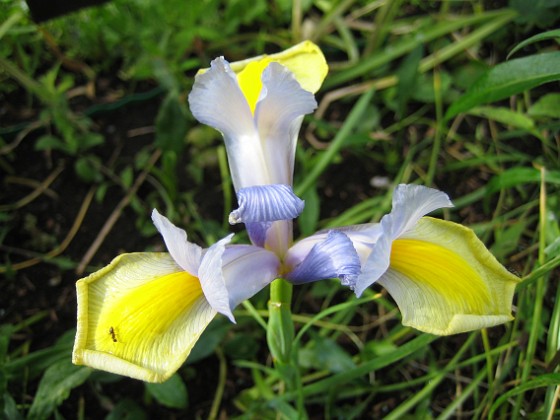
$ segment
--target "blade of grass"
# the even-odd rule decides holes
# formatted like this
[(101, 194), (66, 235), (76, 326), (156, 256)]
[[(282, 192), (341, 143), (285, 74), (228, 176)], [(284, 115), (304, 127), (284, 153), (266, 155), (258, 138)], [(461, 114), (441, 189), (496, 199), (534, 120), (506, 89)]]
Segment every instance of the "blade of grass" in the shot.
[[(304, 387), (303, 390), (303, 396), (309, 396), (328, 392), (331, 387), (341, 385), (389, 365), (410, 355), (424, 348), (439, 337), (427, 334), (422, 334), (402, 345), (390, 353), (370, 360), (359, 365), (355, 368), (350, 370), (333, 375), (330, 377)], [(285, 397), (294, 398), (295, 396), (287, 393)]]
[(441, 79), (439, 71), (434, 71), (433, 84), (435, 103), (435, 111), (436, 115), (435, 128), (435, 136), (426, 178), (426, 186), (433, 186), (433, 181), (438, 164), (438, 158), (439, 158), (442, 141), (443, 122), (442, 118), (443, 112), (443, 107), (441, 91)]
[(442, 420), (450, 418), (454, 415), (458, 408), (467, 398), (471, 396), (480, 384), (484, 378), (486, 373), (484, 370), (481, 370), (472, 380), (469, 384), (459, 395), (455, 396), (451, 402), (440, 414), (437, 418), (437, 420)]
[(360, 62), (350, 68), (332, 76), (326, 79), (323, 88), (326, 92), (334, 87), (369, 74), (375, 69), (400, 57), (410, 52), (419, 46), (430, 42), (440, 37), (468, 26), (477, 24), (492, 19), (512, 19), (516, 14), (507, 8), (503, 10), (494, 11), (463, 17), (458, 17), (452, 20), (434, 23), (425, 25), (428, 29), (418, 31), (413, 37), (407, 38), (395, 43), (389, 48), (368, 57), (363, 57)]
[[(533, 359), (535, 354), (540, 333), (543, 327), (542, 322), (543, 299), (546, 292), (546, 275), (539, 277), (536, 283), (535, 290), (533, 311), (531, 319), (531, 324), (527, 346), (526, 348), (525, 359), (521, 373), (520, 383), (523, 384), (527, 383), (533, 367)], [(539, 216), (539, 251), (538, 260), (541, 267), (545, 262), (545, 255), (544, 250), (546, 246), (545, 237), (546, 239), (546, 184), (545, 167), (540, 167), (541, 179), (541, 186)], [(512, 414), (514, 420), (519, 418), (524, 399), (524, 391), (518, 393), (515, 403), (515, 407)], [(499, 398), (496, 403), (501, 400)]]
[(316, 182), (319, 177), (333, 160), (338, 152), (341, 148), (349, 135), (360, 122), (367, 107), (375, 91), (369, 90), (362, 95), (355, 104), (340, 130), (335, 137), (326, 151), (322, 154), (313, 168), (303, 181), (295, 189), (296, 195), (301, 195)]
[(549, 374), (544, 374), (522, 383), (517, 387), (501, 395), (494, 403), (489, 413), (489, 419), (493, 419), (495, 411), (505, 402), (516, 395), (524, 395), (525, 392), (533, 389), (550, 386), (560, 385), (560, 373), (553, 373)]
[(401, 404), (385, 417), (385, 420), (401, 419), (421, 401), (428, 398), (433, 391), (446, 376), (445, 370), (449, 370), (456, 366), (460, 358), (462, 357), (466, 350), (470, 348), (477, 334), (476, 333), (472, 333), (446, 366), (443, 372), (441, 372), (427, 383), (423, 388)]

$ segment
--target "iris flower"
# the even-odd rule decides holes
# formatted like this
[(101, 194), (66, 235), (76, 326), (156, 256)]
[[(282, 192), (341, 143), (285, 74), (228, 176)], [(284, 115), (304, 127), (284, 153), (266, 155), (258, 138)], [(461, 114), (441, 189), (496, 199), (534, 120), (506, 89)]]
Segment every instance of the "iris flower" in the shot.
[(232, 310), (236, 305), (254, 295), (276, 277), (279, 262), (274, 254), (262, 248), (249, 245), (229, 245), (232, 234), (205, 249), (188, 241), (186, 232), (176, 227), (166, 218), (154, 210), (151, 218), (164, 239), (169, 253), (147, 252), (121, 254), (104, 268), (77, 282), (78, 322), (72, 362), (151, 382), (161, 382), (169, 378), (183, 363), (201, 334), (218, 311), (234, 322)]
[(198, 75), (189, 98), (191, 112), (201, 122), (211, 126), (223, 134), (225, 142), (233, 184), (238, 198), (239, 208), (230, 214), (230, 223), (244, 223), (254, 245), (264, 246), (281, 256), (285, 253), (292, 241), (292, 219), (298, 216), (303, 209), (303, 202), (292, 191), (295, 152), (298, 134), (304, 115), (312, 112), (317, 106), (313, 93), (318, 90), (327, 73), (328, 69), (324, 56), (316, 45), (307, 41), (276, 55), (264, 56), (231, 65), (222, 57), (212, 60), (210, 69)]
[[(278, 54), (258, 57), (229, 65), (223, 58), (214, 61), (210, 70), (198, 76), (190, 99), (193, 111), (199, 117), (215, 124), (225, 135), (235, 186), (243, 205), (231, 216), (232, 220), (253, 224), (252, 237), (260, 245), (268, 244), (276, 253), (256, 245), (230, 245), (231, 235), (204, 249), (187, 241), (186, 232), (172, 225), (170, 221), (156, 211), (151, 215), (154, 223), (164, 239), (169, 253), (133, 253), (120, 255), (106, 267), (77, 282), (78, 317), (73, 362), (151, 382), (162, 382), (171, 376), (183, 363), (203, 331), (218, 312), (233, 320), (232, 309), (242, 301), (251, 297), (276, 278), (281, 271), (281, 263), (277, 253), (291, 242), (291, 218), (300, 213), (304, 204), (291, 191), (294, 156), (297, 134), (304, 114), (311, 112), (316, 105), (312, 92), (317, 91), (326, 75), (326, 62), (320, 50), (313, 43), (306, 42)], [(257, 206), (260, 199), (264, 204), (275, 199), (279, 202), (290, 201), (288, 206)], [(267, 242), (266, 233), (271, 225), (273, 234)], [(298, 73), (297, 82), (291, 71)], [(284, 165), (274, 164), (281, 159)], [(235, 142), (241, 137), (245, 143)]]
[(219, 312), (234, 321), (233, 308), (281, 276), (295, 285), (336, 277), (359, 296), (375, 282), (386, 288), (401, 310), (404, 324), (431, 333), (445, 335), (496, 325), (510, 320), (513, 292), (518, 279), (501, 266), (469, 228), (424, 216), (437, 209), (452, 206), (447, 194), (417, 185), (399, 185), (394, 192), (392, 211), (377, 223), (336, 228), (316, 233), (293, 244), (292, 221), (302, 211), (304, 204), (292, 191), (296, 139), (303, 117), (317, 107), (312, 93), (318, 90), (327, 72), (325, 60), (317, 45), (305, 42), (281, 53), (230, 64), (223, 57), (212, 61), (210, 68), (198, 74), (189, 99), (191, 110), (198, 120), (215, 128), (223, 134), (239, 207), (230, 214), (230, 223), (245, 223), (252, 245), (231, 244), (232, 234), (205, 249), (187, 241), (187, 233), (154, 210), (151, 218), (166, 243), (168, 253), (134, 253), (120, 255), (108, 266), (77, 282), (78, 324), (72, 362), (152, 382), (163, 382), (179, 368), (210, 321)]
[[(419, 330), (438, 335), (448, 335), (501, 324), (512, 319), (511, 310), (514, 289), (520, 279), (512, 274), (499, 263), (470, 229), (455, 223), (423, 216), (435, 210), (453, 206), (446, 194), (438, 190), (416, 185), (398, 185), (393, 196), (393, 210), (377, 223), (349, 226), (315, 234), (296, 243), (289, 251), (286, 257), (286, 264), (295, 267), (333, 232), (338, 232), (347, 236), (359, 256), (360, 272), (349, 285), (359, 297), (366, 288), (377, 282), (386, 288), (396, 302), (402, 314), (402, 322)], [(308, 281), (298, 278), (293, 273), (287, 277), (297, 284)]]

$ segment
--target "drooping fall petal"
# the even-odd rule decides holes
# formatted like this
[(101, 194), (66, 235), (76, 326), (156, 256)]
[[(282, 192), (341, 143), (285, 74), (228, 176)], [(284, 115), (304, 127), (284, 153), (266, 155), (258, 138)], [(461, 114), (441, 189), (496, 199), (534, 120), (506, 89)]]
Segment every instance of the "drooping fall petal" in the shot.
[(461, 225), (446, 221), (424, 217), (419, 220), (414, 228), (393, 242), (389, 269), (379, 278), (378, 283), (387, 289), (401, 310), (404, 324), (432, 334), (447, 335), (497, 325), (511, 320), (512, 300), (516, 285), (520, 280), (503, 267), (492, 255), (471, 230)]
[(286, 257), (286, 263), (294, 269), (287, 275), (287, 279), (294, 284), (301, 284), (329, 278), (339, 278), (342, 284), (353, 288), (356, 279), (360, 271), (360, 261), (351, 240), (343, 232), (332, 230), (326, 234), (322, 240), (318, 241), (310, 248), (303, 246), (295, 246), (290, 249)]
[(443, 207), (452, 207), (452, 203), (446, 194), (440, 191), (422, 186), (401, 184), (397, 186), (393, 195), (391, 212), (383, 217), (380, 222), (381, 232), (372, 246), (371, 252), (362, 268), (362, 272), (358, 278), (355, 288), (355, 292), (359, 297), (366, 288), (375, 283), (388, 268), (390, 263), (391, 247), (394, 240), (414, 227), (419, 219), (430, 212)]
[(104, 268), (77, 282), (78, 314), (77, 333), (73, 353), (73, 363), (80, 364), (150, 382), (162, 382), (171, 376), (183, 363), (201, 334), (216, 314), (204, 297), (200, 283), (197, 278), (183, 271), (168, 253), (132, 253), (119, 256)]

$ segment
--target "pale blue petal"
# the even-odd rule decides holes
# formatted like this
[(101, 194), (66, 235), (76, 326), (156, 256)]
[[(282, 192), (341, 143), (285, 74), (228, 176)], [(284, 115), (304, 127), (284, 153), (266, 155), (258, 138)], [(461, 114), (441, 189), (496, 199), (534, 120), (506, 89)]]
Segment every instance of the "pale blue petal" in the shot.
[(287, 185), (276, 184), (274, 185), (261, 185), (241, 189), (237, 193), (239, 208), (230, 213), (229, 220), (230, 224), (258, 222), (270, 222), (280, 220), (290, 220), (295, 218), (300, 214), (304, 207), (304, 201), (298, 198), (293, 192), (292, 188)]
[(160, 215), (155, 208), (152, 213), (152, 221), (162, 236), (169, 252), (174, 261), (185, 271), (194, 276), (198, 276), (198, 268), (200, 264), (202, 252), (202, 248), (195, 244), (188, 242), (186, 232), (172, 224), (165, 216)]
[(228, 137), (236, 137), (241, 134), (255, 131), (254, 120), (249, 105), (238, 84), (236, 75), (231, 69), (228, 62), (221, 57), (212, 61), (210, 69), (203, 73), (196, 75), (194, 84), (188, 98), (190, 109), (193, 115), (197, 120), (218, 130)]
[(385, 215), (381, 220), (377, 240), (372, 246), (370, 255), (362, 266), (362, 271), (359, 276), (354, 290), (357, 296), (361, 295), (365, 289), (377, 281), (388, 269), (390, 265), (391, 248), (393, 241), (414, 228), (420, 218), (432, 211), (444, 207), (452, 207), (453, 205), (446, 194), (437, 190), (422, 186), (400, 184), (395, 190), (393, 197), (393, 208), (390, 214)]
[(360, 272), (360, 261), (357, 253), (352, 244), (351, 240), (344, 234), (335, 230), (331, 230), (327, 234), (325, 239), (315, 244), (307, 255), (300, 264), (287, 275), (287, 279), (294, 284), (301, 284), (324, 279), (337, 277), (340, 278), (342, 284), (353, 288), (357, 277)]
[(233, 183), (235, 190), (250, 186), (271, 183), (267, 167), (268, 163), (264, 156), (261, 142), (254, 118), (246, 99), (238, 84), (236, 76), (225, 59), (221, 57), (212, 61), (210, 69), (203, 73), (196, 76), (192, 91), (189, 95), (189, 104), (192, 113), (197, 120), (218, 130), (223, 134)]
[[(354, 289), (355, 294), (360, 297), (364, 290), (375, 282), (389, 269), (392, 241), (388, 235), (381, 235), (372, 247), (372, 250), (362, 268), (362, 270), (356, 281)], [(383, 223), (388, 215), (381, 220), (381, 225), (383, 228)]]
[(250, 239), (253, 244), (259, 247), (264, 247), (266, 242), (267, 234), (268, 229), (272, 226), (272, 222), (247, 222), (245, 226)]
[(393, 219), (390, 228), (392, 230), (386, 230), (389, 226), (384, 227), (384, 232), (390, 235), (393, 240), (414, 227), (420, 218), (437, 209), (453, 206), (448, 196), (444, 193), (438, 190), (419, 185), (405, 184), (399, 184), (393, 193), (392, 210)]
[(261, 140), (271, 179), (270, 183), (286, 184), (291, 185), (292, 181), (295, 153), (298, 133), (303, 119), (303, 115), (313, 112), (316, 108), (317, 104), (313, 94), (301, 88), (294, 76), (288, 69), (278, 63), (273, 62), (269, 64), (262, 74), (263, 87), (255, 111), (255, 119)]
[(223, 273), (223, 256), (225, 251), (225, 247), (231, 240), (233, 234), (231, 234), (216, 243), (206, 250), (201, 262), (198, 275), (202, 289), (207, 301), (214, 310), (228, 317), (233, 322), (235, 322), (229, 302), (230, 300)]
[[(344, 233), (352, 242), (352, 244), (359, 256), (361, 264), (364, 264), (371, 253), (373, 246), (377, 241), (383, 232), (379, 223), (369, 223), (335, 228), (331, 229)], [(286, 257), (286, 261), (288, 265), (294, 267), (301, 262), (310, 251), (313, 246), (326, 239), (327, 233), (331, 230), (322, 230), (314, 234), (299, 241), (291, 247)]]
[(364, 265), (372, 251), (374, 245), (383, 234), (382, 228), (380, 223), (369, 223), (367, 224), (353, 225), (344, 227), (336, 228), (336, 230), (346, 234), (351, 241), (360, 259), (362, 266)]
[(259, 247), (248, 245), (233, 245), (227, 247), (222, 259), (224, 277), (229, 296), (229, 305), (232, 310), (240, 303), (245, 300), (250, 298), (264, 288), (273, 280), (278, 277), (280, 262), (275, 254), (265, 249)]

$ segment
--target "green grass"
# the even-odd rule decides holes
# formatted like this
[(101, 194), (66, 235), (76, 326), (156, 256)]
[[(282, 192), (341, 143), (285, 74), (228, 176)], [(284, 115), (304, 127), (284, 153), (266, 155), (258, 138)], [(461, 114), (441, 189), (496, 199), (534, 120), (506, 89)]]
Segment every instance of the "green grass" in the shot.
[[(560, 223), (560, 115), (558, 31), (552, 31), (560, 7), (520, 0), (503, 1), (491, 11), (483, 1), (255, 1), (168, 2), (114, 0), (99, 8), (89, 9), (36, 26), (19, 3), (0, 1), (0, 91), (6, 111), (0, 129), (0, 167), (3, 183), (0, 195), (1, 304), (0, 351), (0, 411), (5, 418), (65, 418), (116, 417), (132, 412), (135, 418), (201, 417), (288, 418), (401, 418), (548, 419), (560, 417)], [(235, 203), (220, 134), (195, 122), (185, 102), (196, 70), (221, 54), (232, 61), (286, 48), (306, 37), (320, 44), (331, 70), (318, 96), (319, 109), (305, 121), (296, 160), (295, 190), (307, 201), (296, 231), (307, 234), (326, 227), (377, 221), (390, 210), (392, 186), (412, 182), (439, 188), (448, 193), (456, 206), (437, 215), (471, 227), (503, 264), (523, 278), (515, 295), (515, 321), (490, 329), (440, 338), (403, 327), (394, 302), (381, 287), (370, 289), (359, 300), (333, 280), (293, 288), (294, 352), (296, 371), (283, 372), (272, 364), (266, 342), (268, 289), (236, 309), (236, 326), (219, 316), (207, 330), (182, 369), (169, 383), (154, 386), (69, 364), (75, 319), (74, 283), (80, 276), (108, 263), (119, 252), (162, 248), (148, 215), (155, 206), (183, 228), (200, 244), (211, 244), (231, 230), (226, 217)], [(241, 231), (236, 240), (247, 241)]]

